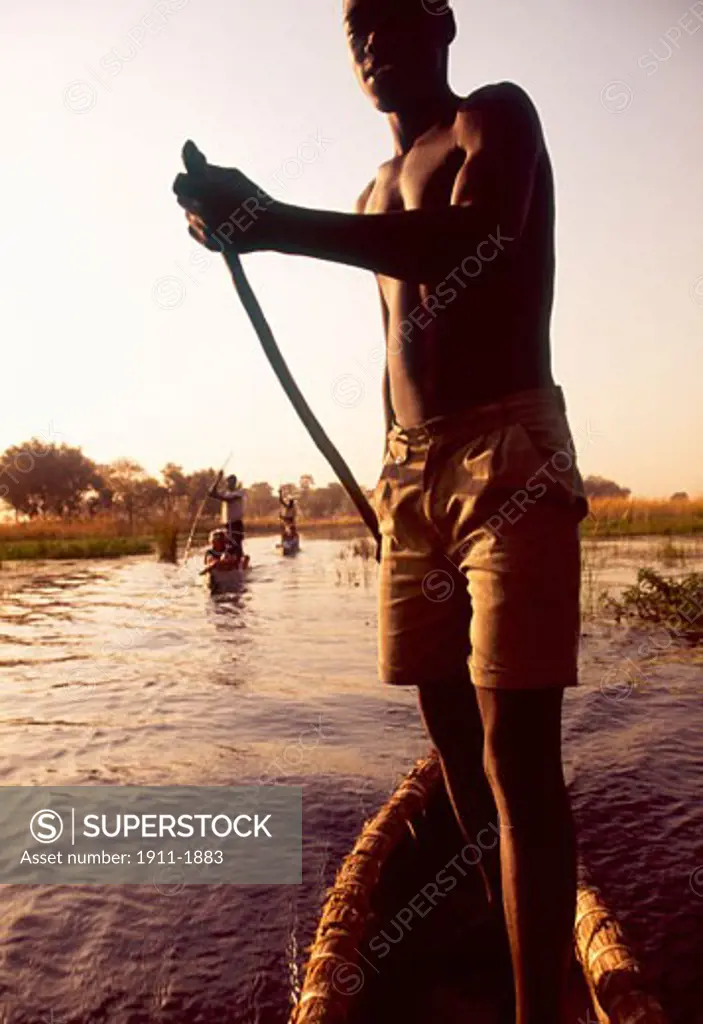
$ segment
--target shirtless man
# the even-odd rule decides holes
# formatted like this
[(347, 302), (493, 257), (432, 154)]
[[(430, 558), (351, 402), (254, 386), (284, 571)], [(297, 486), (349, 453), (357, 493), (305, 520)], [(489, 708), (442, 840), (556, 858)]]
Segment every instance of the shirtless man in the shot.
[(237, 476), (229, 475), (226, 481), (226, 488), (223, 492), (219, 490), (220, 477), (209, 493), (210, 497), (222, 502), (222, 516), (226, 525), (228, 538), (237, 557), (243, 557), (243, 548), (244, 528), (243, 519), (245, 499), (245, 493), (238, 485)]
[(212, 249), (271, 250), (335, 261), (371, 270), (378, 280), (387, 344), (385, 399), (389, 429), (384, 467), (375, 497), (383, 538), (380, 580), (380, 667), (384, 682), (417, 685), (424, 721), (439, 753), (456, 814), (466, 835), (473, 836), (500, 814), (500, 866), (482, 862), (494, 908), (502, 901), (512, 955), (517, 1024), (557, 1024), (561, 1021), (575, 907), (575, 855), (573, 827), (561, 762), (561, 716), (564, 688), (576, 684), (579, 623), (579, 521), (587, 512), (561, 392), (550, 375), (550, 330), (554, 267), (552, 174), (537, 113), (524, 91), (507, 82), (481, 88), (464, 99), (452, 94), (447, 81), (448, 49), (457, 29), (449, 5), (433, 0), (344, 0), (344, 22), (355, 70), (363, 91), (388, 120), (395, 151), (363, 193), (353, 215), (297, 208), (274, 200), (238, 171), (210, 166), (190, 142), (183, 151), (188, 174), (178, 176), (174, 186), (195, 238)]

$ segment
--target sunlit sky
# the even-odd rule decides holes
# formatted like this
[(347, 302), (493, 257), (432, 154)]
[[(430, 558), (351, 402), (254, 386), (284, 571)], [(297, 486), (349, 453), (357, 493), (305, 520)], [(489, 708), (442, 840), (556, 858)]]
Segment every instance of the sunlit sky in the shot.
[[(248, 483), (266, 478), (274, 484), (311, 472), (319, 484), (333, 477), (297, 420), (257, 345), (220, 257), (203, 252), (189, 237), (171, 191), (182, 143), (191, 136), (214, 163), (238, 165), (277, 198), (297, 204), (346, 211), (392, 149), (387, 124), (358, 91), (347, 56), (338, 0), (112, 0), (35, 0), (29, 5), (0, 0), (4, 57), (0, 65), (2, 109), (0, 300), (3, 340), (0, 450), (36, 435), (81, 446), (98, 463), (129, 455), (154, 473), (171, 460), (190, 470), (224, 461)], [(564, 386), (583, 472), (605, 474), (639, 494), (703, 493), (703, 190), (703, 1), (689, 7), (670, 0), (455, 0), (459, 36), (451, 50), (450, 83), (463, 94), (486, 82), (510, 78), (528, 90), (540, 111), (555, 168), (558, 209), (558, 274), (553, 336), (555, 377)], [(376, 288), (370, 273), (267, 253), (245, 257), (245, 265), (277, 338), (309, 402), (364, 484), (375, 482), (382, 448), (380, 367), (373, 355), (382, 338)]]

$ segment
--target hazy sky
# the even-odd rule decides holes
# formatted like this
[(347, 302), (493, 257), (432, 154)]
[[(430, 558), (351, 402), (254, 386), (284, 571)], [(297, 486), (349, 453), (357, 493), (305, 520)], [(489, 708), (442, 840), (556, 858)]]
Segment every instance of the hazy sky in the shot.
[[(29, 5), (0, 0), (2, 118), (0, 292), (3, 339), (0, 449), (37, 434), (79, 445), (98, 462), (130, 455), (154, 473), (169, 459), (190, 468), (220, 464), (234, 448), (231, 466), (246, 482), (290, 480), (309, 470), (320, 483), (332, 477), (288, 405), (238, 304), (222, 260), (192, 243), (170, 190), (183, 141), (191, 136), (213, 162), (237, 165), (276, 197), (297, 204), (347, 210), (391, 150), (387, 125), (359, 93), (346, 54), (338, 0), (112, 0), (35, 0)], [(584, 473), (606, 474), (641, 494), (703, 493), (703, 189), (703, 5), (657, 0), (455, 0), (459, 34), (451, 53), (451, 85), (463, 93), (489, 81), (512, 79), (530, 91), (541, 114), (555, 167), (558, 209), (558, 279), (553, 334), (555, 376), (565, 391)], [(364, 484), (376, 482), (382, 445), (380, 367), (375, 355), (382, 336), (376, 289), (370, 273), (298, 258), (256, 253), (244, 261), (269, 320), (308, 400)]]

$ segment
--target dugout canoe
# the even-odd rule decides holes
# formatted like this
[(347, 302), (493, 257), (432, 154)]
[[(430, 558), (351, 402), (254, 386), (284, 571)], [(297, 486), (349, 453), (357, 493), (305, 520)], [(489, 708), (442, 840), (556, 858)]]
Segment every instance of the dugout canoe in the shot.
[(284, 537), (280, 539), (276, 545), (276, 549), (284, 556), (293, 556), (299, 552), (300, 548), (300, 543), (298, 535), (291, 537)]
[[(365, 825), (350, 854), (345, 858), (325, 902), (289, 1024), (463, 1024), (503, 1024), (511, 1019), (509, 999), (509, 965), (497, 941), (492, 941), (485, 923), (485, 903), (477, 867), (468, 867), (476, 858), (459, 835), (446, 794), (435, 753), (417, 764), (371, 821)], [(584, 881), (579, 886), (570, 987), (569, 1024), (667, 1024), (660, 1006), (644, 988), (641, 973), (619, 925), (596, 888)], [(446, 890), (442, 899), (434, 891)]]
[(212, 568), (203, 576), (212, 594), (218, 594), (235, 592), (239, 590), (251, 571), (249, 556), (244, 555), (239, 566), (224, 569)]

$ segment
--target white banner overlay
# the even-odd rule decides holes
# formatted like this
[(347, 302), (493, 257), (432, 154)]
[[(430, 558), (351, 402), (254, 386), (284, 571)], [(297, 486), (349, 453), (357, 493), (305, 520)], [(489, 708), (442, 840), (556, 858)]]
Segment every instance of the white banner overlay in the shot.
[(108, 885), (141, 884), (171, 888), (195, 884), (300, 884), (302, 864), (302, 788), (290, 786), (193, 787), (158, 787), (78, 786), (74, 787), (0, 787), (0, 883)]

